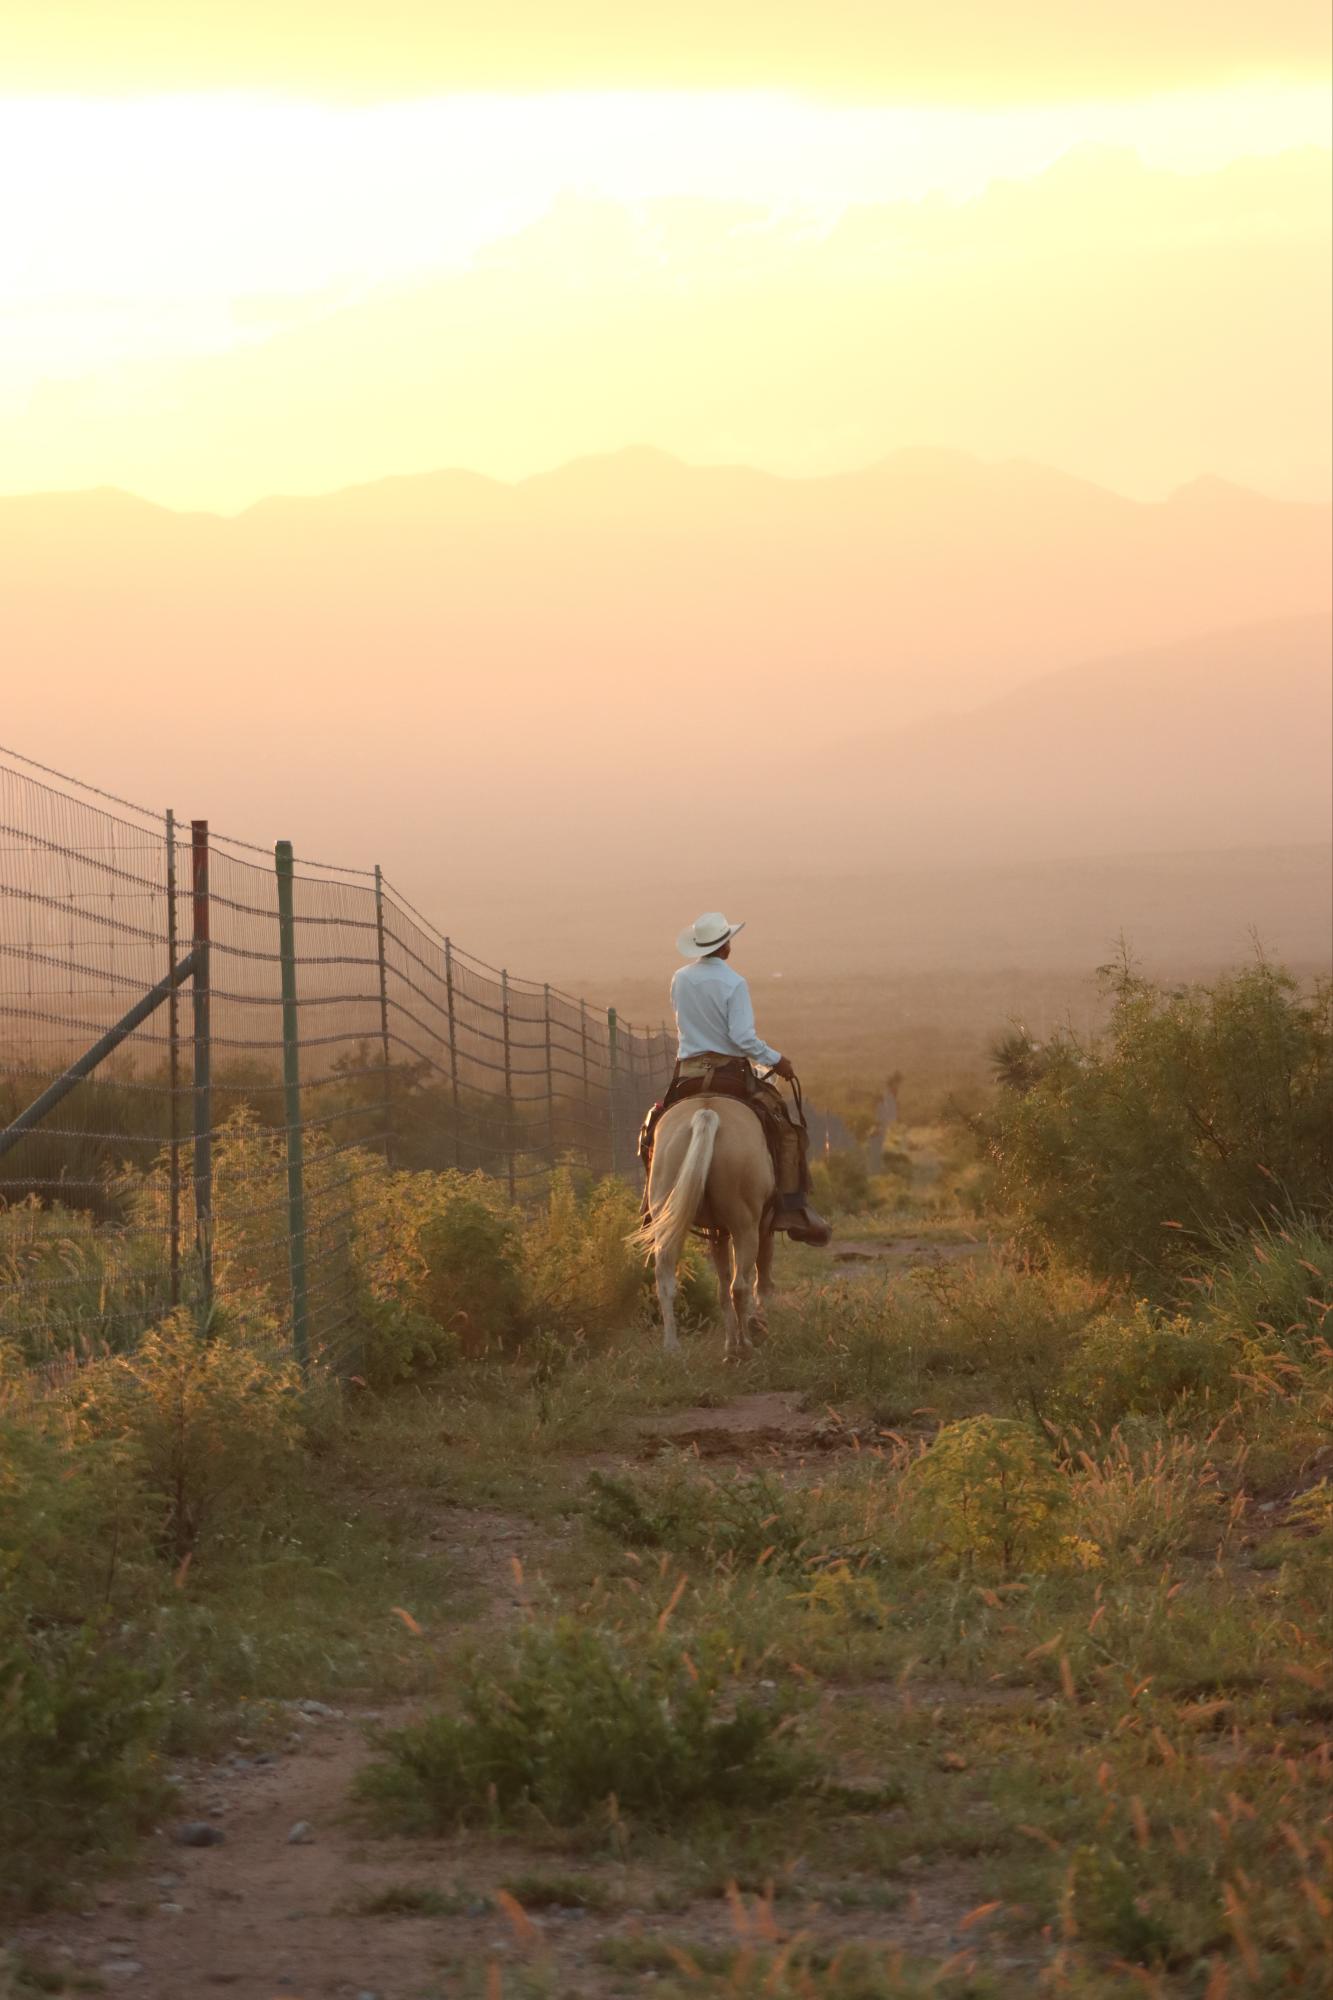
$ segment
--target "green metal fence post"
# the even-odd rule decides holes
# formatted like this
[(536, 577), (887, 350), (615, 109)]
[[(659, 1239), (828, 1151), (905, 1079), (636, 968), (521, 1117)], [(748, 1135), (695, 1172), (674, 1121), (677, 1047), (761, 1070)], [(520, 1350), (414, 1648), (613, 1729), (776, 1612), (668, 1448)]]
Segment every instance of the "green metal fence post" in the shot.
[[(178, 986), (173, 983), (168, 1002), (170, 1132), (169, 1173), (170, 1297), (173, 1308), (180, 1303), (180, 1199), (181, 1193), (179, 1111), (180, 1059)], [(173, 809), (167, 809), (165, 816), (166, 834), (166, 858), (168, 966), (173, 973), (178, 960), (175, 818)]]
[(196, 1244), (200, 1270), (201, 1311), (205, 1322), (212, 1308), (213, 1292), (211, 1008), (209, 859), (209, 831), (206, 819), (195, 819), (191, 825), (193, 1061), (193, 1186), (196, 1221)]
[(514, 1136), (510, 1021), (507, 970), (501, 969), (501, 1001), (503, 1045), (505, 1111), (505, 1144), (508, 1193), (511, 1201), (515, 1200), (516, 1190), (515, 1164), (513, 1140)]
[(386, 1166), (393, 1166), (393, 1110), (391, 1084), (391, 1066), (382, 870), (379, 864), (374, 865), (374, 886), (377, 944), (379, 995), (383, 1068), (384, 1148)]
[(587, 1125), (591, 1116), (591, 1099), (588, 1036), (587, 1000), (580, 999), (579, 1005), (580, 1015), (580, 1044), (583, 1102), (583, 1123)]
[(548, 982), (544, 987), (544, 1029), (547, 1100), (547, 1135), (551, 1166), (556, 1164), (555, 1078), (553, 1055), (551, 1007), (551, 990)]
[(289, 1257), (291, 1278), (293, 1351), (304, 1373), (309, 1367), (309, 1343), (302, 1129), (301, 1121), (299, 1043), (293, 896), (293, 850), (290, 841), (278, 841), (275, 850), (279, 913), (282, 1004), (283, 1071), (287, 1156)]
[(612, 1007), (607, 1011), (608, 1041), (610, 1149), (610, 1170), (613, 1175), (619, 1172), (618, 1116), (618, 1074), (618, 1026), (616, 1009)]
[(446, 937), (444, 947), (450, 1069), (455, 1161), (455, 1167), (461, 1169), (463, 1161), (459, 1079), (459, 1065), (455, 1013), (455, 995), (451, 941)]

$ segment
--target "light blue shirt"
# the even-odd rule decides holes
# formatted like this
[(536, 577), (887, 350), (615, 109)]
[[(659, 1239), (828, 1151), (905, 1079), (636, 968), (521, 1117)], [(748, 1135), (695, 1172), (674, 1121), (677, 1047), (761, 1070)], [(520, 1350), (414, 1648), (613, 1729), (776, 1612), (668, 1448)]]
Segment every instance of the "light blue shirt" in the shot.
[(679, 967), (671, 983), (671, 999), (679, 1035), (679, 1059), (707, 1053), (743, 1056), (768, 1068), (778, 1063), (782, 1057), (758, 1036), (747, 982), (722, 959), (710, 957)]

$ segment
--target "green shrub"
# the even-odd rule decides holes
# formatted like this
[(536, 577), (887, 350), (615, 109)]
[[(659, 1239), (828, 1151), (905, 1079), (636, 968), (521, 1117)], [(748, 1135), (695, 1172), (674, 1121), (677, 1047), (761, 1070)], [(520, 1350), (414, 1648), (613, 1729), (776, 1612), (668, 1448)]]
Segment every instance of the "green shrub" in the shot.
[(405, 1381), (430, 1377), (461, 1352), (459, 1333), (445, 1328), (434, 1316), (409, 1302), (393, 1296), (379, 1297), (362, 1287), (356, 1288), (354, 1318), (355, 1371), (372, 1389), (387, 1389)]
[(119, 1442), (155, 1516), (155, 1536), (164, 1552), (177, 1561), (267, 1497), (283, 1458), (294, 1450), (299, 1438), (299, 1377), (293, 1364), (273, 1354), (271, 1322), (218, 1313), (202, 1337), (190, 1313), (181, 1308), (147, 1336), (135, 1353), (91, 1364), (74, 1382), (67, 1401), (78, 1423), (95, 1439)]
[(0, 1645), (31, 1626), (77, 1625), (95, 1605), (111, 1611), (135, 1588), (135, 1568), (148, 1558), (146, 1527), (148, 1513), (119, 1440), (78, 1437), (75, 1451), (68, 1431), (48, 1413), (32, 1413), (28, 1420), (0, 1423)]
[(37, 1904), (67, 1885), (71, 1861), (87, 1852), (116, 1852), (135, 1829), (147, 1823), (161, 1802), (164, 1790), (156, 1759), (162, 1714), (149, 1680), (121, 1659), (107, 1633), (81, 1628), (72, 1635), (50, 1633), (0, 1646), (0, 1903)]
[(1200, 1404), (1231, 1396), (1234, 1390), (1233, 1374), (1240, 1359), (1237, 1344), (1210, 1321), (1164, 1312), (1142, 1300), (1123, 1310), (1105, 1313), (1095, 1320), (1067, 1364), (1058, 1385), (1056, 1404), (1063, 1419), (1108, 1430), (1130, 1415), (1166, 1415), (1184, 1405)]
[(1085, 1046), (1069, 1035), (1048, 1043), (1021, 1089), (1004, 1090), (983, 1126), (992, 1165), (993, 1193), (1029, 1245), (1057, 1250), (1095, 1274), (1129, 1283), (1153, 1299), (1180, 1299), (1204, 1246), (1270, 1219), (1302, 1214), (1325, 1219), (1333, 1208), (1333, 985), (1322, 985), (1307, 1000), (1287, 974), (1261, 963), (1209, 985), (1162, 991), (1121, 965), (1111, 977), (1113, 1008), (1107, 1037)]
[(904, 1476), (904, 1499), (925, 1547), (949, 1568), (1006, 1572), (1057, 1567), (1073, 1553), (1064, 1529), (1069, 1502), (1066, 1486), (1048, 1451), (1028, 1427), (1017, 1421), (981, 1416), (945, 1425)]
[(704, 1646), (692, 1657), (668, 1636), (655, 1635), (633, 1644), (613, 1633), (564, 1620), (552, 1627), (528, 1627), (499, 1667), (472, 1666), (464, 1685), (460, 1714), (438, 1715), (380, 1737), (384, 1759), (367, 1773), (363, 1790), (391, 1812), (442, 1831), (492, 1815), (508, 1821), (533, 1812), (552, 1825), (576, 1825), (609, 1806), (654, 1824), (672, 1824), (712, 1808), (726, 1813), (770, 1805), (798, 1788), (808, 1775), (805, 1760), (791, 1739), (792, 1697), (759, 1702), (740, 1684), (726, 1650)]
[(504, 1347), (519, 1340), (528, 1327), (520, 1241), (516, 1221), (483, 1199), (461, 1191), (423, 1227), (420, 1242), (427, 1269), (421, 1290), (422, 1308), (437, 1325), (456, 1340), (464, 1353), (473, 1357), (492, 1347)]
[(693, 1469), (688, 1462), (670, 1462), (657, 1474), (617, 1477), (594, 1471), (589, 1477), (587, 1510), (590, 1518), (605, 1532), (630, 1547), (666, 1548), (679, 1555), (697, 1554), (747, 1563), (765, 1555), (779, 1564), (799, 1560), (809, 1531), (799, 1499), (768, 1474), (738, 1472), (731, 1477), (715, 1479)]
[(569, 1167), (554, 1172), (546, 1206), (523, 1233), (524, 1264), (531, 1319), (545, 1332), (565, 1337), (598, 1340), (621, 1331), (638, 1316), (644, 1301), (648, 1276), (642, 1254), (630, 1248), (626, 1240), (639, 1221), (639, 1201), (632, 1188), (615, 1176), (579, 1188)]
[(1081, 1933), (1133, 1964), (1160, 1964), (1172, 1957), (1179, 1946), (1169, 1903), (1153, 1878), (1160, 1868), (1134, 1867), (1107, 1843), (1079, 1846), (1072, 1862), (1073, 1907)]

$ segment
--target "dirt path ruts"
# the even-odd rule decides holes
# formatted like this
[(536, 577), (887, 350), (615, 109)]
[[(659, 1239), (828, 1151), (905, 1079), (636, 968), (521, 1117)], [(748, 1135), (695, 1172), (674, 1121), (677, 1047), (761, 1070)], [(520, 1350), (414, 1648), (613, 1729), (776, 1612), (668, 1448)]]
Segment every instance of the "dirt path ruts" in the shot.
[[(606, 1996), (638, 1990), (640, 1979), (607, 1970), (595, 1954), (601, 1940), (641, 1934), (722, 1947), (737, 1942), (734, 1913), (714, 1898), (666, 1914), (654, 1907), (655, 1883), (645, 1868), (600, 1862), (573, 1864), (605, 1881), (614, 1909), (534, 1911), (522, 1936), (491, 1899), (494, 1890), (523, 1872), (567, 1873), (571, 1863), (482, 1836), (421, 1840), (369, 1834), (349, 1808), (354, 1782), (370, 1755), (369, 1725), (408, 1718), (411, 1708), (326, 1710), (293, 1705), (288, 1748), (261, 1763), (252, 1751), (180, 1767), (179, 1806), (147, 1844), (132, 1872), (103, 1886), (84, 1913), (35, 1920), (20, 1927), (13, 1941), (79, 1990), (121, 1991), (138, 2000), (197, 2000), (214, 1993), (255, 2000), (439, 2000), (467, 1991), (465, 1972), (539, 1953), (562, 1996)], [(798, 1877), (777, 1909), (780, 1926), (834, 1946), (848, 1938), (943, 1958), (962, 1942), (957, 1925), (979, 1898), (976, 1872), (966, 1864), (914, 1874), (899, 1909), (840, 1911), (801, 1898)], [(526, 1585), (559, 1540), (523, 1516), (456, 1506), (441, 1511), (428, 1537), (480, 1597), (468, 1628), (482, 1631), (521, 1613)], [(793, 1394), (771, 1392), (659, 1417), (641, 1429), (642, 1438), (686, 1445), (712, 1439), (728, 1455), (810, 1449), (812, 1419)], [(435, 1891), (441, 1905), (430, 1915), (376, 1915), (368, 1905), (406, 1887)], [(193, 1819), (221, 1828), (223, 1844), (198, 1849), (177, 1844), (174, 1829)], [(310, 1837), (290, 1838), (303, 1822)]]

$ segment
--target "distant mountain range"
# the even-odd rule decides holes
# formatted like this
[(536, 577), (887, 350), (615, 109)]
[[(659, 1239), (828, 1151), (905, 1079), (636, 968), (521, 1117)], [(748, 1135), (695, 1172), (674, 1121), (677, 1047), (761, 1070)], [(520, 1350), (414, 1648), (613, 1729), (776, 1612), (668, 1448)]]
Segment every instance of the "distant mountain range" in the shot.
[(383, 865), (447, 924), (458, 905), (489, 912), (502, 948), (531, 909), (622, 900), (661, 880), (688, 914), (787, 873), (1093, 853), (1317, 843), (1328, 838), (1330, 508), (1275, 501), (1207, 479), (1146, 505), (1028, 462), (986, 464), (958, 453), (908, 451), (861, 473), (792, 481), (635, 449), (508, 485), (459, 471), (392, 480), (309, 499), (271, 499), (234, 518), (170, 512), (115, 491), (0, 499), (0, 643), (6, 663), (3, 737), (40, 757), (252, 835), (289, 834), (303, 851)]
[[(1066, 668), (962, 714), (932, 718), (895, 733), (850, 739), (832, 759), (844, 797), (844, 830), (911, 844), (920, 833), (939, 857), (957, 861), (978, 852), (1015, 858), (1227, 848), (1240, 839), (1273, 846), (1327, 838), (1333, 827), (1333, 621), (1316, 616), (1247, 626)], [(807, 780), (816, 799), (827, 788), (807, 766)]]

